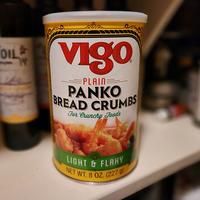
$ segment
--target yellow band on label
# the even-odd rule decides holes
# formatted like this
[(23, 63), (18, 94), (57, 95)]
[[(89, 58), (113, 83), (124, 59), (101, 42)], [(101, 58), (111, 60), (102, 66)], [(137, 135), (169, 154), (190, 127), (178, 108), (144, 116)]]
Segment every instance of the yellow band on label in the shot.
[(105, 182), (115, 180), (128, 174), (131, 170), (135, 168), (137, 163), (137, 160), (134, 160), (129, 166), (128, 164), (121, 167), (110, 170), (98, 171), (91, 171), (79, 169), (74, 168), (58, 162), (57, 160), (53, 159), (55, 165), (57, 169), (65, 175), (74, 179), (82, 181), (95, 182)]

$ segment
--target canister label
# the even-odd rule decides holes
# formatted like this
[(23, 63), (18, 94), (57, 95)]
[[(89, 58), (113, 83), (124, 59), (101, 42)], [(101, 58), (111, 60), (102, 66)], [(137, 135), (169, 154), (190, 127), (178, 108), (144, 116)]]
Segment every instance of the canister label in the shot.
[(0, 38), (0, 109), (1, 121), (9, 123), (21, 123), (31, 121), (37, 117), (38, 113), (36, 102), (36, 94), (34, 77), (33, 66), (33, 55), (32, 38)]
[(52, 113), (54, 145), (54, 159), (56, 167), (66, 175), (79, 180), (99, 182), (114, 180), (127, 174), (135, 165), (137, 161), (137, 131), (139, 91), (139, 82), (140, 44), (141, 24), (131, 24), (131, 26), (123, 23), (102, 23), (98, 24), (94, 23), (91, 24), (87, 23), (81, 25), (77, 23), (59, 26), (49, 24), (46, 29), (50, 71), (49, 72), (51, 85)]

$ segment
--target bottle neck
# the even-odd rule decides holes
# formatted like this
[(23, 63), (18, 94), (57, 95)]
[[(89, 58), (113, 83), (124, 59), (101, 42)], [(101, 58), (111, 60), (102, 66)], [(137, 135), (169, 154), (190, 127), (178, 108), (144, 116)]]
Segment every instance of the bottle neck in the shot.
[(36, 1), (37, 5), (36, 3), (36, 8), (40, 14), (44, 15), (47, 14), (55, 12), (59, 12), (60, 10), (59, 6), (58, 5), (57, 0), (38, 0)]
[(37, 0), (36, 3), (37, 7), (40, 8), (48, 8), (46, 7), (50, 8), (49, 7), (51, 8), (55, 8), (56, 7), (57, 9), (58, 5), (57, 0)]
[(116, 11), (123, 10), (127, 10), (127, 0), (114, 0), (116, 1), (111, 0), (107, 0), (107, 9), (110, 10), (118, 10)]
[(91, 10), (92, 8), (92, 0), (76, 0), (75, 3), (75, 10), (80, 11)]

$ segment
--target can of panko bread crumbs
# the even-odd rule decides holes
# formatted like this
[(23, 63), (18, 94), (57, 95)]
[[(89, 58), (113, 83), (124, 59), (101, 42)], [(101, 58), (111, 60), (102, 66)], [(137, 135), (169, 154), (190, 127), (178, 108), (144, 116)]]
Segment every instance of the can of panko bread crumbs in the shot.
[(54, 163), (57, 169), (67, 176), (80, 181), (93, 182), (105, 182), (121, 178), (126, 175), (136, 166), (138, 157), (138, 117), (140, 101), (140, 75), (141, 39), (144, 25), (147, 20), (147, 16), (141, 13), (129, 12), (107, 11), (93, 11), (83, 12), (67, 12), (50, 14), (43, 17), (43, 21), (45, 25), (45, 32), (48, 62), (49, 64), (48, 70), (50, 91), (52, 130), (54, 146)]

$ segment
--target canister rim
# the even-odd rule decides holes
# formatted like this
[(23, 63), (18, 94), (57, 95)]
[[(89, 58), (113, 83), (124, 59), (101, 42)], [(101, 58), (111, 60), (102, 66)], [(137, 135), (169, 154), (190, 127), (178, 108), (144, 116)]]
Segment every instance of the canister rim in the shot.
[(131, 21), (145, 23), (147, 22), (147, 15), (143, 13), (139, 12), (125, 11), (71, 11), (69, 12), (61, 12), (49, 14), (43, 16), (43, 22), (44, 24), (53, 23), (57, 23), (65, 21), (73, 22), (74, 21), (119, 21)]

